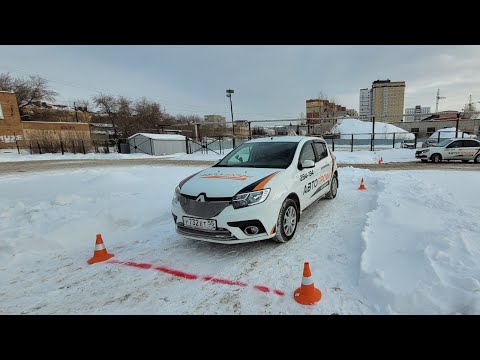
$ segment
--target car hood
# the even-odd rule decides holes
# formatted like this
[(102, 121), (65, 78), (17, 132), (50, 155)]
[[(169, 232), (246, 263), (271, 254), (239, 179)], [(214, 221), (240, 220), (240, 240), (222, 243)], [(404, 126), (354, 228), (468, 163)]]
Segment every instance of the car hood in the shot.
[(196, 196), (203, 194), (208, 198), (231, 198), (239, 192), (246, 192), (255, 190), (259, 190), (265, 187), (269, 181), (284, 169), (262, 168), (226, 167), (211, 167), (196, 174), (185, 182), (182, 186), (180, 192), (185, 195)]

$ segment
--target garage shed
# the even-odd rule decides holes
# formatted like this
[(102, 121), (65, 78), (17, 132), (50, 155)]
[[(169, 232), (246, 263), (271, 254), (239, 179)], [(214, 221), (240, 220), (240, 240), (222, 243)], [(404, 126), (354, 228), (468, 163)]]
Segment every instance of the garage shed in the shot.
[(166, 155), (178, 153), (186, 153), (186, 136), (175, 134), (160, 134), (138, 133), (129, 137), (128, 140), (130, 153), (143, 153), (153, 155)]

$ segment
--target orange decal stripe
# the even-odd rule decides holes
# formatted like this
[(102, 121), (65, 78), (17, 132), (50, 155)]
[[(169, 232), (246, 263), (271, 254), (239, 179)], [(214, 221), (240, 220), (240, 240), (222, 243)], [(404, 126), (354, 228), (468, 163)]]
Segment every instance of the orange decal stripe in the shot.
[(267, 183), (278, 173), (281, 171), (277, 171), (269, 176), (264, 180), (257, 185), (253, 190), (253, 191), (262, 190)]

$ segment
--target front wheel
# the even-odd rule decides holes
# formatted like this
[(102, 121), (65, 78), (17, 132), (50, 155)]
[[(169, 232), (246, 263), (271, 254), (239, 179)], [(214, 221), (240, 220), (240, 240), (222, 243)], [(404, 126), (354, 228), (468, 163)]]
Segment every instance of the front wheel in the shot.
[(474, 160), (475, 163), (480, 163), (480, 154), (476, 156)]
[(431, 157), (431, 161), (434, 163), (439, 163), (442, 159), (441, 155), (439, 154), (433, 154)]
[(337, 176), (334, 176), (331, 181), (330, 191), (326, 194), (326, 198), (329, 199), (333, 199), (335, 198), (337, 194), (338, 184)]
[(299, 217), (299, 211), (296, 203), (292, 199), (288, 198), (283, 202), (277, 221), (276, 230), (276, 234), (273, 238), (274, 241), (284, 243), (292, 239), (294, 236), (296, 230)]

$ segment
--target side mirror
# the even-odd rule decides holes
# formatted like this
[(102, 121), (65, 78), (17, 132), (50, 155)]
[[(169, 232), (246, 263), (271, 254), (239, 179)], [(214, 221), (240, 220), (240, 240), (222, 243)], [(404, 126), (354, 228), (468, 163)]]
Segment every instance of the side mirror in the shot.
[(304, 160), (302, 164), (301, 165), (301, 169), (312, 168), (316, 165), (315, 164), (313, 160)]

